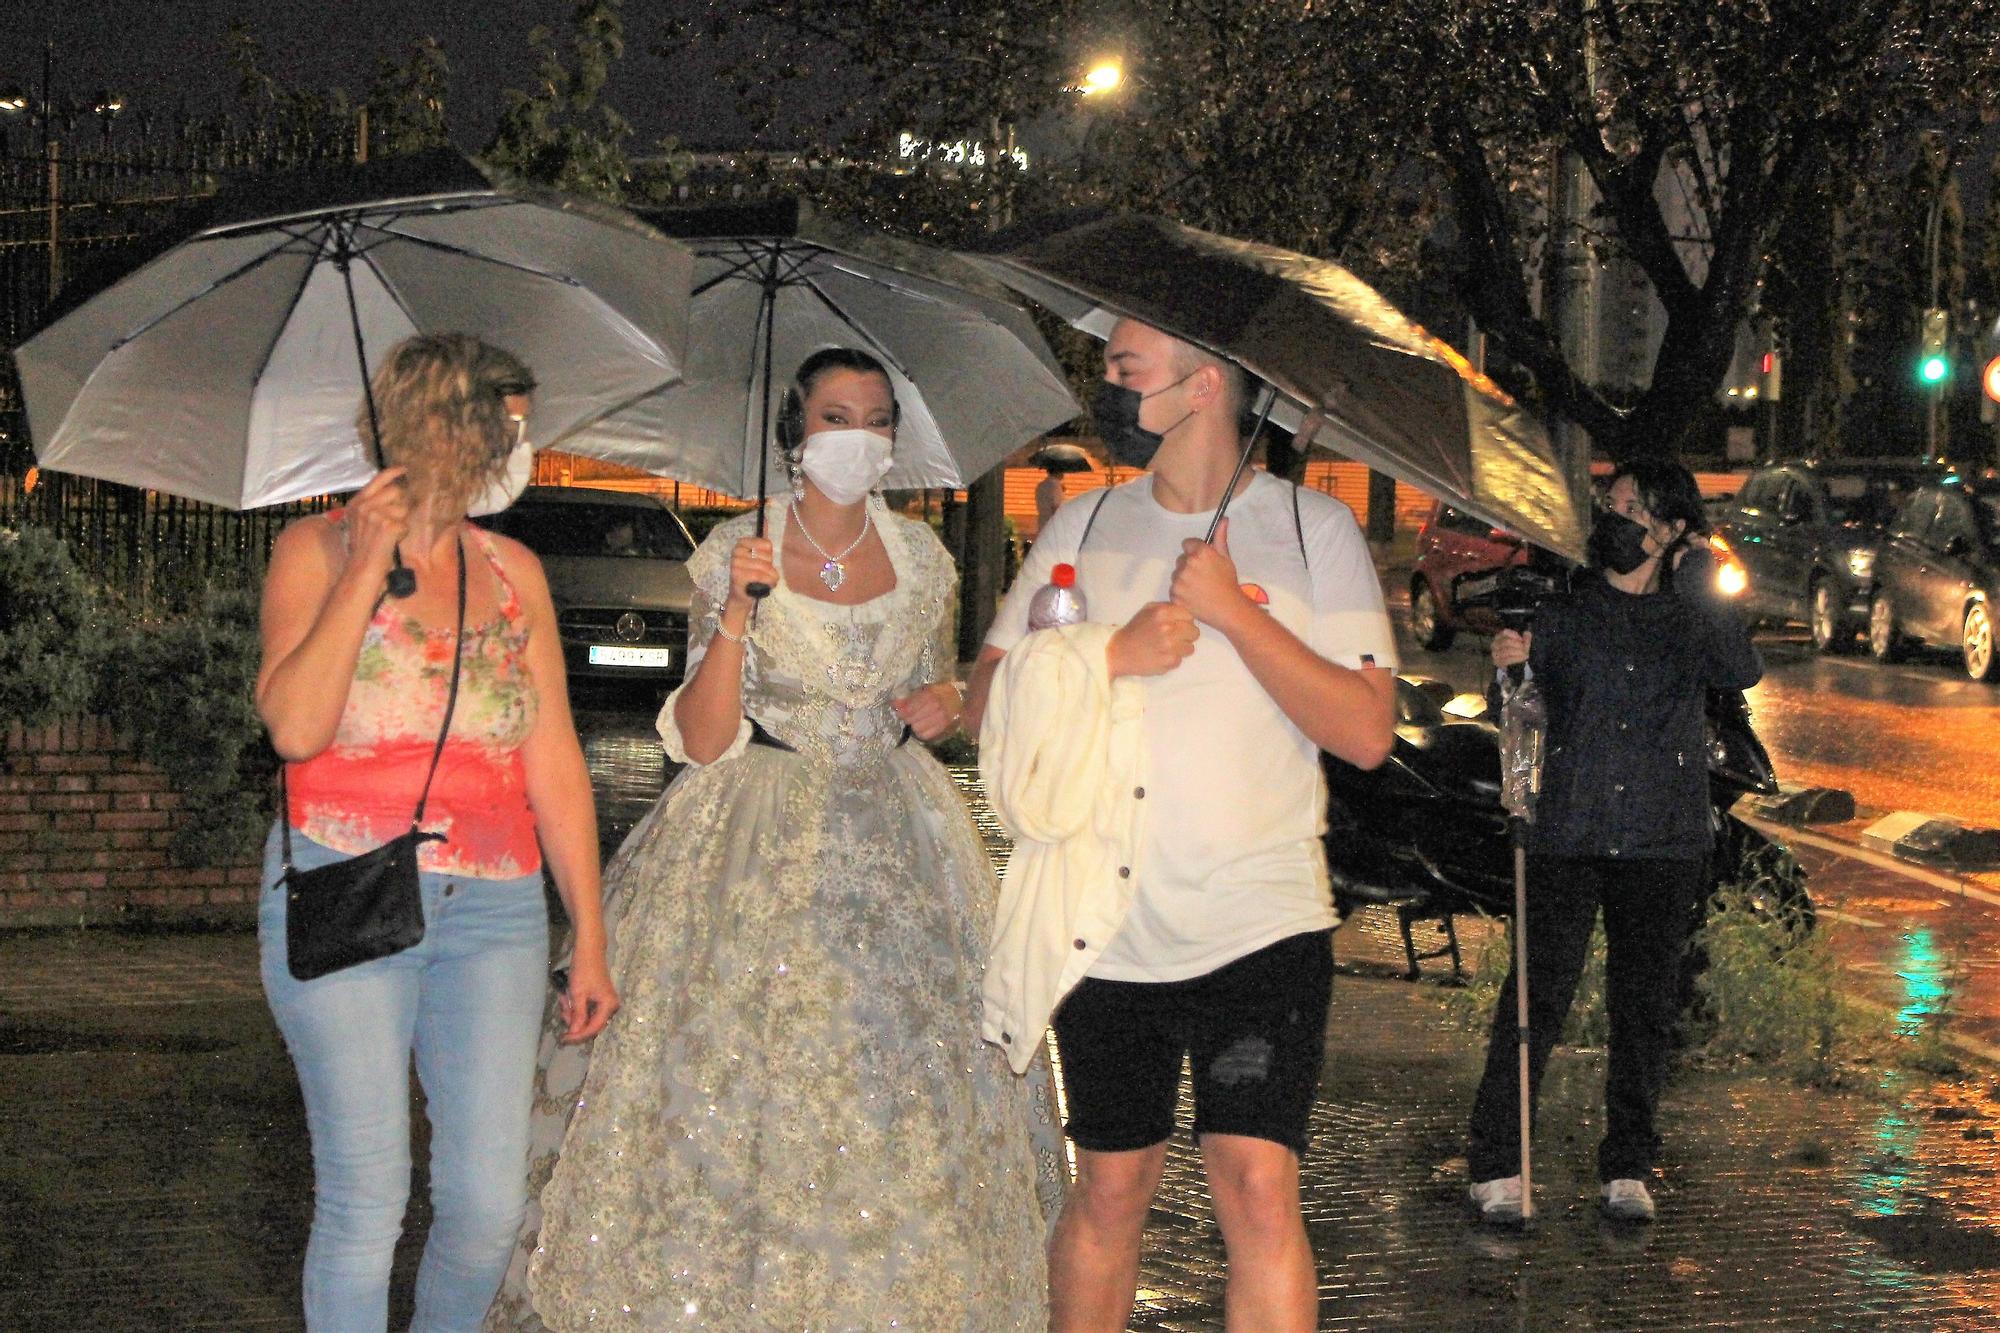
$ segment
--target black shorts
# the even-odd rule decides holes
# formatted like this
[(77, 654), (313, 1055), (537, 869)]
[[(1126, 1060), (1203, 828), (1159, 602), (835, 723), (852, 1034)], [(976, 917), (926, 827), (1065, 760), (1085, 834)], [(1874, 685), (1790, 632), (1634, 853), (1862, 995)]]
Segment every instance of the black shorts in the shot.
[(1307, 1123), (1320, 1080), (1333, 970), (1330, 930), (1290, 936), (1200, 977), (1153, 984), (1086, 978), (1067, 996), (1053, 1018), (1068, 1108), (1067, 1132), (1080, 1148), (1102, 1152), (1140, 1150), (1171, 1138), (1184, 1055), (1192, 1066), (1196, 1134), (1225, 1133), (1276, 1141), (1302, 1156), (1308, 1143)]

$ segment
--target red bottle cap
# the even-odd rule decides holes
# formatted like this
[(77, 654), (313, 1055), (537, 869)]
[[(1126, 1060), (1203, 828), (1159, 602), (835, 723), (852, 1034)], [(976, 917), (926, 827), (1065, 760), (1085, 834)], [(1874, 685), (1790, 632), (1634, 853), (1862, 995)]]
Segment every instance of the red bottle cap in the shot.
[(1064, 588), (1068, 588), (1074, 585), (1076, 577), (1076, 571), (1073, 565), (1068, 563), (1057, 563), (1051, 570), (1050, 581), (1053, 586)]

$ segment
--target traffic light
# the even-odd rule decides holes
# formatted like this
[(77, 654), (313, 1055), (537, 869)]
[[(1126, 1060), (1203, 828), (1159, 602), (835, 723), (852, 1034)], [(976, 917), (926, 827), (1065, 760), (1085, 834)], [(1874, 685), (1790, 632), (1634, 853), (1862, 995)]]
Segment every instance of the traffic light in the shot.
[(1933, 307), (1924, 313), (1922, 325), (1922, 345), (1917, 367), (1918, 379), (1926, 385), (1939, 385), (1949, 376), (1950, 366), (1947, 345), (1949, 333), (1949, 321), (1947, 311)]

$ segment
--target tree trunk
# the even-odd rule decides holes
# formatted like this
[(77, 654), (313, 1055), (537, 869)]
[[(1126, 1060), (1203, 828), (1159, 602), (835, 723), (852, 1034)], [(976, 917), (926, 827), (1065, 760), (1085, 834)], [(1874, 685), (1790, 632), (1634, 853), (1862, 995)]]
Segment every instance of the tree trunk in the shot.
[(958, 651), (961, 662), (976, 659), (997, 609), (1004, 569), (1004, 468), (996, 467), (967, 486), (961, 571)]
[(1396, 481), (1388, 475), (1371, 469), (1368, 473), (1366, 536), (1370, 542), (1388, 542), (1394, 538), (1396, 513)]

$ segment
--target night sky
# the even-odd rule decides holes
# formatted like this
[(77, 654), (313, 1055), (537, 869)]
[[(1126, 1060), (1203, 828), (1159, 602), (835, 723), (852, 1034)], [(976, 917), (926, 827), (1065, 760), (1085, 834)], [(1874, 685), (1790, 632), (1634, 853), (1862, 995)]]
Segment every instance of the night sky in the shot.
[[(446, 109), (455, 141), (475, 151), (489, 139), (505, 87), (526, 88), (535, 62), (526, 36), (537, 23), (549, 27), (565, 45), (574, 0), (0, 0), (0, 86), (15, 82), (38, 94), (44, 42), (56, 43), (54, 97), (93, 101), (101, 90), (118, 91), (131, 106), (147, 105), (168, 120), (178, 104), (196, 111), (222, 111), (236, 106), (234, 80), (224, 57), (224, 35), (232, 19), (244, 19), (263, 42), (267, 70), (281, 81), (312, 88), (343, 86), (357, 99), (366, 89), (380, 57), (405, 58), (410, 44), (425, 34), (439, 38), (453, 75)], [(666, 17), (688, 7), (679, 0), (628, 0), (625, 9), (627, 48), (605, 99), (636, 126), (630, 150), (642, 154), (660, 136), (672, 134), (691, 146), (713, 146), (741, 139), (729, 92), (715, 84), (709, 67), (672, 66), (651, 53)]]

